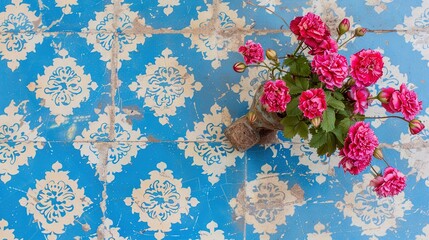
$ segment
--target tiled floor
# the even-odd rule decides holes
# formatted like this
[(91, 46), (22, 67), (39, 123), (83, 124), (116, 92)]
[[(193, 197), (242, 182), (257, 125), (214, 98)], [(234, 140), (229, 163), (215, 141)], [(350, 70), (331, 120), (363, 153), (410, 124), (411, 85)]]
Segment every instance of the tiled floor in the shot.
[[(408, 176), (408, 185), (405, 192), (394, 198), (378, 199), (367, 185), (371, 178), (369, 171), (354, 177), (337, 168), (339, 157), (321, 158), (298, 139), (281, 139), (281, 143), (270, 146), (257, 146), (244, 153), (234, 150), (226, 140), (223, 131), (231, 122), (246, 113), (252, 99), (254, 89), (263, 81), (260, 69), (252, 69), (240, 75), (232, 71), (232, 64), (242, 59), (236, 49), (249, 38), (283, 54), (291, 51), (295, 43), (282, 20), (271, 12), (255, 5), (267, 7), (288, 22), (296, 16), (312, 11), (322, 16), (333, 29), (343, 17), (350, 18), (353, 27), (364, 26), (372, 30), (363, 38), (351, 41), (341, 53), (348, 56), (362, 48), (376, 48), (383, 52), (385, 65), (383, 80), (376, 88), (405, 83), (414, 89), (424, 102), (421, 120), (429, 127), (429, 30), (429, 0), (391, 0), (371, 1), (323, 0), (317, 1), (279, 0), (189, 0), (0, 0), (0, 239), (335, 239), (429, 239), (429, 129), (418, 136), (410, 136), (406, 124), (397, 121), (373, 122), (372, 126), (383, 143), (385, 156)], [(377, 115), (386, 114), (376, 105), (370, 110)]]

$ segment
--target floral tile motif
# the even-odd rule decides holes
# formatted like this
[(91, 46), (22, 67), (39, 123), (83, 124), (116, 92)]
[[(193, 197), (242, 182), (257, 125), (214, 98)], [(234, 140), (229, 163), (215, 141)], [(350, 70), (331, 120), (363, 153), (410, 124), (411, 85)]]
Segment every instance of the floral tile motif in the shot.
[(164, 125), (169, 123), (169, 117), (176, 115), (176, 109), (179, 107), (185, 107), (185, 99), (193, 97), (195, 91), (200, 91), (202, 87), (201, 83), (195, 81), (194, 76), (187, 67), (179, 64), (176, 57), (172, 56), (173, 52), (168, 48), (165, 48), (162, 52), (160, 57), (155, 58), (155, 63), (146, 65), (146, 73), (142, 75), (137, 75), (137, 82), (132, 82), (129, 86), (130, 90), (137, 92), (137, 98), (143, 98), (145, 105), (154, 111), (154, 116), (158, 117), (160, 124)]
[(223, 129), (228, 126), (231, 119), (227, 108), (222, 108), (216, 104), (211, 107), (211, 114), (205, 114), (202, 122), (195, 123), (194, 127), (194, 131), (187, 131), (185, 140), (183, 137), (178, 139), (179, 143), (178, 147), (185, 152), (185, 157), (193, 159), (193, 165), (201, 166), (203, 169), (203, 174), (208, 174), (208, 180), (213, 184), (217, 183), (221, 174), (225, 173), (227, 167), (235, 166), (235, 162), (237, 158), (243, 158), (244, 154), (234, 149), (232, 146), (223, 134)]
[(311, 233), (307, 234), (307, 239), (310, 240), (332, 240), (331, 234), (326, 228), (326, 226), (319, 222), (314, 226), (315, 233)]
[(6, 220), (2, 219), (0, 221), (0, 236), (2, 236), (2, 238), (7, 240), (11, 239), (15, 239), (14, 232), (14, 230), (8, 228), (8, 222)]
[(0, 12), (0, 55), (2, 59), (6, 59), (8, 68), (12, 71), (15, 71), (19, 66), (21, 61), (26, 60), (28, 53), (37, 51), (36, 50), (37, 45), (43, 42), (43, 35), (34, 33), (40, 23), (41, 25), (41, 20), (39, 16), (36, 16), (35, 11), (31, 11), (28, 4), (26, 4), (20, 0), (13, 0), (11, 4), (6, 6), (5, 11)]
[(412, 209), (413, 205), (412, 202), (405, 197), (405, 193), (403, 192), (396, 196), (391, 198), (378, 198), (369, 185), (369, 183), (372, 178), (372, 174), (363, 174), (363, 181), (355, 184), (352, 192), (346, 192), (343, 201), (336, 202), (336, 207), (343, 213), (345, 217), (351, 218), (352, 225), (362, 229), (361, 233), (362, 235), (378, 237), (385, 236), (389, 230), (396, 227), (403, 218), (406, 212)]
[(260, 235), (260, 239), (270, 239), (269, 235), (277, 233), (277, 228), (286, 224), (286, 220), (287, 216), (293, 216), (295, 212), (295, 208), (303, 204), (303, 197), (304, 193), (297, 184), (293, 188), (289, 188), (288, 183), (280, 180), (277, 173), (273, 172), (272, 166), (266, 164), (261, 167), (261, 172), (257, 175), (257, 179), (247, 182), (244, 186), (238, 193), (236, 198), (231, 199), (230, 205), (234, 210), (237, 217), (245, 219), (246, 224), (252, 225), (254, 229), (253, 233), (256, 233)]
[(65, 116), (73, 115), (73, 108), (79, 108), (81, 103), (87, 100), (90, 96), (90, 92), (98, 87), (97, 83), (92, 81), (90, 75), (85, 74), (83, 67), (76, 65), (76, 59), (68, 56), (68, 50), (62, 49), (58, 51), (60, 58), (53, 59), (53, 65), (45, 68), (44, 75), (39, 75), (37, 80), (28, 85), (28, 90), (36, 92), (36, 97), (42, 99), (45, 107), (49, 108), (51, 114), (56, 116), (55, 120), (56, 124), (61, 125), (66, 120)]
[(130, 60), (129, 53), (135, 51), (138, 44), (144, 44), (146, 37), (150, 37), (150, 34), (138, 34), (138, 28), (152, 28), (145, 24), (145, 19), (138, 16), (138, 13), (130, 10), (130, 4), (124, 4), (123, 1), (115, 1), (113, 0), (111, 4), (105, 6), (105, 10), (102, 12), (97, 12), (94, 20), (90, 20), (88, 23), (88, 27), (81, 29), (85, 31), (97, 30), (99, 34), (87, 36), (87, 41), (89, 45), (93, 45), (95, 51), (101, 54), (101, 60), (107, 62), (107, 68), (112, 69), (112, 61), (113, 52), (117, 53), (117, 60), (115, 68), (118, 69), (121, 67), (121, 62), (125, 60)]
[(28, 189), (27, 197), (24, 197), (19, 200), (20, 205), (27, 209), (27, 213), (33, 215), (35, 222), (40, 223), (43, 232), (48, 239), (57, 239), (58, 235), (64, 233), (65, 226), (75, 224), (75, 219), (80, 217), (86, 208), (88, 208), (93, 202), (86, 196), (83, 188), (79, 188), (77, 180), (69, 179), (68, 173), (65, 171), (61, 171), (62, 164), (57, 162), (52, 165), (52, 171), (46, 173), (45, 179), (36, 180), (36, 189)]
[(416, 236), (416, 240), (423, 240), (428, 238), (429, 236), (429, 224), (427, 225), (422, 229), (423, 233), (422, 235), (418, 235)]
[[(217, 5), (215, 10), (213, 5), (209, 4), (206, 6), (208, 7), (207, 11), (198, 12), (198, 18), (191, 20), (189, 29), (191, 33), (183, 35), (191, 39), (193, 48), (195, 48), (197, 52), (200, 52), (205, 60), (211, 61), (211, 65), (215, 70), (221, 66), (221, 61), (228, 59), (228, 54), (233, 49), (238, 49), (240, 43), (244, 41), (244, 36), (240, 34), (235, 34), (228, 38), (222, 37), (217, 31), (212, 29), (213, 26), (218, 27), (220, 31), (228, 31), (245, 28), (245, 18), (238, 15), (236, 11), (230, 9), (227, 3), (221, 3)], [(192, 32), (199, 28), (199, 34), (192, 33)], [(212, 17), (214, 13), (218, 13), (216, 18)]]
[(171, 224), (180, 223), (182, 215), (188, 215), (190, 208), (198, 205), (199, 201), (195, 198), (191, 196), (191, 189), (182, 187), (181, 179), (175, 179), (172, 171), (167, 169), (167, 165), (163, 162), (157, 164), (158, 171), (156, 170), (149, 173), (151, 179), (145, 180), (141, 180), (140, 184), (140, 188), (134, 189), (131, 197), (129, 197), (124, 200), (126, 205), (131, 207), (133, 213), (139, 213), (139, 221), (147, 222), (150, 231), (156, 231), (155, 236), (156, 239), (164, 239), (165, 233), (171, 231)]
[(10, 181), (13, 175), (17, 175), (19, 172), (19, 168), (24, 165), (28, 165), (28, 160), (34, 158), (38, 149), (43, 149), (45, 139), (41, 137), (38, 131), (39, 127), (33, 128), (30, 126), (30, 122), (24, 120), (27, 113), (25, 108), (26, 102), (22, 102), (17, 104), (13, 101), (11, 101), (10, 105), (4, 109), (5, 114), (0, 116), (0, 180), (4, 183)]
[[(88, 159), (88, 163), (95, 168), (100, 180), (110, 182), (114, 180), (114, 173), (122, 172), (122, 166), (131, 163), (132, 158), (135, 158), (139, 150), (145, 148), (145, 143), (137, 145), (126, 142), (129, 141), (146, 141), (147, 139), (142, 136), (139, 129), (134, 130), (131, 125), (127, 120), (127, 115), (119, 111), (119, 108), (105, 107), (104, 112), (100, 112), (99, 119), (95, 122), (90, 122), (88, 129), (86, 127), (83, 132), (75, 138), (73, 146), (80, 151), (82, 156)], [(111, 123), (111, 114), (113, 114), (114, 124)], [(94, 142), (90, 143), (84, 142), (92, 139)], [(115, 139), (117, 142), (104, 142)]]
[[(424, 60), (429, 61), (429, 56), (428, 58), (429, 52), (427, 46), (429, 43), (428, 37), (428, 33), (416, 31), (413, 31), (413, 28), (418, 28), (423, 29), (428, 27), (428, 23), (429, 17), (427, 13), (427, 9), (429, 8), (429, 2), (423, 0), (421, 6), (412, 9), (411, 16), (405, 16), (403, 24), (399, 24), (394, 28), (402, 31), (398, 31), (398, 34), (403, 36), (406, 42), (412, 44), (413, 50), (421, 53), (422, 57), (421, 59)], [(427, 62), (427, 66), (429, 66), (429, 62)]]
[(157, 29), (163, 29), (180, 30), (185, 28), (189, 26), (189, 21), (196, 18), (199, 13), (207, 9), (207, 4), (212, 4), (214, 0), (163, 0), (145, 1), (141, 1), (125, 0), (126, 3), (131, 3), (132, 5), (130, 7), (132, 11), (137, 11), (139, 15), (147, 19), (147, 24)]
[(221, 240), (225, 239), (224, 236), (224, 231), (217, 229), (218, 227), (217, 223), (213, 221), (211, 221), (211, 222), (207, 224), (207, 229), (210, 231), (199, 231), (200, 237), (201, 240)]

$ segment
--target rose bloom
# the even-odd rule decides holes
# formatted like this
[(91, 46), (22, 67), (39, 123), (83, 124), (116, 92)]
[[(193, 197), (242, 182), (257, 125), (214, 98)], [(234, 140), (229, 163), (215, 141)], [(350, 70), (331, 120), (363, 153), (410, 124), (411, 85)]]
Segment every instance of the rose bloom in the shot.
[(372, 158), (370, 156), (356, 160), (356, 159), (349, 158), (344, 156), (340, 162), (339, 165), (344, 168), (345, 173), (346, 171), (352, 173), (350, 174), (356, 175), (363, 171), (370, 163)]
[(370, 95), (370, 93), (368, 89), (366, 88), (361, 88), (354, 86), (353, 86), (350, 91), (349, 94), (349, 98), (355, 101), (353, 113), (355, 114), (359, 113), (360, 114), (364, 114), (366, 108), (367, 109), (368, 107), (368, 98)]
[(314, 55), (322, 54), (322, 53), (326, 51), (337, 52), (338, 50), (337, 42), (333, 39), (329, 37), (326, 38), (319, 42), (314, 41), (314, 39), (307, 39), (305, 40), (305, 44), (310, 47), (311, 51), (310, 49), (309, 54)]
[(382, 101), (382, 105), (388, 112), (393, 113), (400, 112), (402, 108), (402, 102), (403, 98), (401, 95), (401, 93), (393, 88), (389, 87), (390, 88), (381, 89), (383, 90), (379, 93), (378, 98)]
[(312, 13), (307, 13), (306, 15), (301, 17), (297, 17), (290, 22), (290, 28), (293, 33), (297, 36), (298, 40), (312, 39), (317, 42), (319, 42), (331, 35), (330, 34), (329, 29), (319, 16)]
[(310, 119), (312, 119), (316, 117), (321, 117), (326, 109), (327, 108), (326, 97), (324, 92), (322, 88), (318, 88), (316, 89), (310, 89), (303, 92), (299, 98), (299, 103), (298, 108), (303, 112), (304, 116)]
[(403, 191), (406, 185), (406, 177), (400, 172), (396, 169), (392, 167), (387, 167), (384, 171), (384, 172), (383, 176), (379, 176), (372, 180), (371, 179), (370, 186), (374, 186), (374, 190), (379, 197), (395, 196), (396, 195)]
[(264, 91), (260, 99), (260, 101), (268, 112), (285, 112), (286, 110), (287, 104), (291, 101), (291, 97), (289, 93), (289, 89), (286, 84), (283, 80), (277, 80), (273, 81), (267, 81), (264, 85)]
[(373, 153), (375, 149), (378, 145), (378, 140), (376, 136), (369, 126), (369, 124), (362, 121), (360, 121), (351, 126), (349, 130), (346, 138), (344, 141), (344, 147), (340, 151), (340, 156), (344, 156), (343, 157), (339, 164), (344, 168), (344, 171), (347, 171), (354, 175), (359, 173), (365, 169), (369, 164), (371, 160)]
[(260, 63), (264, 61), (264, 51), (260, 43), (255, 43), (251, 40), (248, 40), (244, 46), (240, 46), (238, 51), (243, 54), (245, 63), (248, 64), (256, 63), (256, 64)]
[(347, 59), (343, 56), (335, 52), (326, 51), (322, 54), (316, 55), (311, 63), (312, 68), (315, 73), (319, 76), (319, 80), (325, 83), (327, 88), (334, 91), (334, 87), (342, 87), (344, 79), (348, 76), (348, 68)]
[(425, 126), (421, 121), (417, 119), (412, 119), (414, 120), (409, 121), (409, 129), (411, 133), (412, 134), (414, 135), (420, 133), (425, 127)]
[(411, 121), (422, 109), (422, 101), (418, 101), (417, 94), (413, 91), (408, 89), (405, 84), (401, 84), (399, 92), (402, 99), (401, 111), (407, 121)]
[(363, 49), (356, 53), (351, 56), (351, 75), (356, 81), (356, 85), (359, 87), (367, 87), (375, 83), (383, 74), (383, 67), (384, 65), (381, 53), (377, 51), (371, 50), (367, 50)]

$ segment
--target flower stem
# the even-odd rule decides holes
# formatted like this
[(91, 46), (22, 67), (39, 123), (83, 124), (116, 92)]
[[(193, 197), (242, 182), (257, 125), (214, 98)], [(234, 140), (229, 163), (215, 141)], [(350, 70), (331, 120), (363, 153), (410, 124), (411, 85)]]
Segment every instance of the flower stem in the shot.
[(351, 40), (357, 36), (355, 35), (353, 35), (353, 36), (340, 45), (338, 48), (339, 49), (342, 47)]
[(375, 175), (375, 177), (377, 176), (381, 176), (380, 175), (371, 164), (370, 166)]
[(365, 119), (382, 119), (393, 118), (397, 118), (407, 122), (409, 122), (403, 117), (392, 115), (393, 116), (388, 116), (378, 117), (372, 116), (370, 117), (364, 116)]
[(383, 160), (388, 167), (390, 167), (390, 166), (387, 161), (383, 158), (382, 160)]
[(293, 56), (296, 56), (297, 53), (303, 44), (305, 42), (301, 41), (299, 45), (296, 49), (294, 53), (293, 52)]

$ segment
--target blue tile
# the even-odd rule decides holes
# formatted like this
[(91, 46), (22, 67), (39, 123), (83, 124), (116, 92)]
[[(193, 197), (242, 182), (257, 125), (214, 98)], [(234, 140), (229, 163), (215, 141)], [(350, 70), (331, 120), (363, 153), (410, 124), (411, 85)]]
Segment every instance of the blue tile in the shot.
[[(371, 126), (378, 137), (385, 159), (407, 176), (407, 188), (395, 198), (378, 198), (369, 184), (373, 177), (368, 168), (355, 177), (338, 167), (341, 158), (337, 155), (320, 157), (300, 138), (285, 139), (280, 131), (274, 144), (254, 147), (243, 153), (235, 150), (225, 137), (224, 130), (234, 121), (247, 113), (257, 87), (268, 78), (265, 68), (250, 67), (240, 74), (233, 71), (233, 64), (244, 60), (238, 49), (247, 39), (260, 43), (264, 49), (275, 49), (280, 57), (293, 52), (298, 42), (289, 30), (287, 25), (295, 17), (311, 12), (318, 14), (327, 22), (333, 36), (338, 23), (345, 17), (349, 18), (353, 29), (360, 26), (370, 29), (364, 37), (353, 39), (339, 52), (348, 58), (359, 50), (371, 48), (382, 52), (384, 61), (383, 78), (370, 90), (372, 95), (389, 86), (396, 88), (403, 84), (416, 92), (424, 104), (419, 119), (429, 125), (428, 84), (427, 73), (429, 62), (427, 23), (429, 5), (427, 0), (350, 2), (343, 0), (308, 1), (264, 0), (246, 1), (218, 0), (177, 0), (173, 1), (111, 0), (92, 1), (74, 0), (3, 0), (0, 6), (0, 174), (0, 236), (7, 239), (323, 239), (429, 239), (428, 189), (429, 183), (428, 143), (429, 129), (417, 135), (411, 135), (406, 122), (396, 119), (372, 121)], [(367, 115), (382, 116), (388, 114), (378, 102), (374, 101)], [(373, 159), (372, 164), (376, 170), (385, 169), (386, 163)], [(352, 35), (351, 31), (339, 40), (341, 44)]]
[(228, 201), (241, 185), (244, 179), (244, 159), (236, 159), (233, 166), (229, 166), (222, 172), (217, 183), (213, 183), (210, 176), (211, 166), (217, 165), (218, 170), (222, 169), (224, 162), (212, 162), (208, 160), (216, 160), (215, 156), (209, 157), (203, 162), (188, 157), (182, 150), (180, 144), (170, 143), (148, 143), (129, 164), (123, 167), (121, 172), (117, 174), (114, 181), (108, 184), (108, 192), (107, 217), (120, 228), (121, 236), (133, 238), (143, 238), (153, 239), (158, 236), (165, 236), (165, 238), (179, 239), (187, 236), (192, 239), (198, 238), (201, 231), (210, 232), (207, 225), (214, 220), (210, 227), (217, 225), (220, 230), (224, 231), (225, 237), (231, 236), (233, 238), (242, 236), (241, 227), (234, 222), (232, 210), (228, 210)]
[(203, 24), (213, 16), (213, 7), (212, 0), (192, 0), (170, 1), (140, 1), (124, 0), (122, 3), (123, 6), (129, 6), (130, 11), (135, 12), (144, 19), (147, 25), (154, 29), (158, 29), (163, 28), (167, 29), (180, 30), (189, 27), (194, 22), (194, 27), (202, 27)]
[[(85, 38), (89, 39), (94, 35), (62, 34), (45, 34), (38, 33), (33, 35), (32, 39), (40, 39), (40, 43), (36, 45), (31, 45), (30, 41), (26, 42), (26, 48), (22, 48), (21, 55), (10, 53), (4, 54), (0, 67), (4, 77), (9, 80), (0, 82), (3, 97), (0, 101), (1, 116), (8, 119), (9, 127), (21, 119), (27, 124), (28, 128), (47, 140), (66, 141), (71, 141), (87, 126), (87, 122), (98, 118), (98, 113), (105, 110), (106, 106), (111, 105), (110, 88), (110, 71), (107, 70), (104, 62), (100, 60), (100, 54), (94, 52), (91, 46), (86, 43)], [(24, 140), (35, 140), (30, 137)], [(16, 120), (12, 120), (14, 115)]]
[[(27, 151), (16, 159), (15, 166), (19, 165), (18, 168), (7, 168), (11, 174), (8, 182), (2, 173), (0, 185), (1, 192), (0, 199), (2, 203), (0, 218), (8, 222), (8, 227), (14, 230), (15, 237), (22, 239), (43, 239), (49, 236), (71, 238), (76, 236), (87, 237), (96, 232), (97, 228), (101, 223), (102, 212), (98, 205), (102, 198), (102, 184), (95, 178), (93, 169), (80, 156), (78, 151), (68, 144), (49, 142), (25, 143)], [(40, 149), (34, 150), (35, 144)], [(17, 171), (12, 173), (12, 169)]]

